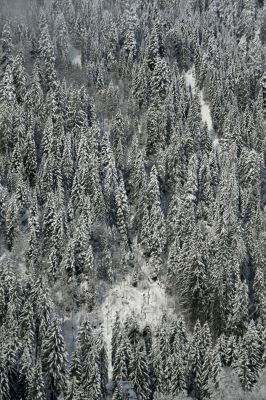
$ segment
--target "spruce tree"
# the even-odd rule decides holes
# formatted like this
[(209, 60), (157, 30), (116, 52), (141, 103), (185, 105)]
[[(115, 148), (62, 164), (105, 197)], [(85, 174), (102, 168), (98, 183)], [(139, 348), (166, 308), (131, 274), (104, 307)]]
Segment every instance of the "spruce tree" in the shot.
[(132, 355), (131, 354), (131, 346), (129, 341), (123, 329), (119, 333), (119, 344), (116, 352), (113, 369), (113, 380), (117, 382), (118, 381), (128, 381), (129, 379), (129, 363)]
[(129, 379), (133, 387), (136, 392), (139, 399), (142, 400), (146, 400), (150, 398), (150, 384), (149, 367), (148, 369), (146, 354), (144, 349), (144, 345), (141, 341), (134, 352), (133, 352), (129, 367), (130, 372)]
[(47, 25), (45, 25), (42, 30), (39, 44), (40, 58), (43, 64), (42, 65), (43, 83), (46, 91), (55, 89), (56, 81), (55, 59), (54, 50), (51, 40), (49, 30)]
[(14, 241), (16, 235), (17, 227), (17, 206), (15, 196), (14, 196), (10, 199), (6, 212), (5, 220), (6, 228), (6, 244), (9, 251), (11, 251), (12, 247), (13, 247)]
[(31, 186), (34, 186), (37, 170), (36, 148), (34, 137), (34, 133), (32, 127), (29, 127), (25, 143), (24, 150), (23, 162), (24, 164), (25, 172)]
[(0, 77), (2, 78), (8, 65), (11, 65), (13, 60), (12, 57), (13, 48), (12, 39), (12, 35), (11, 31), (10, 26), (7, 22), (3, 28), (0, 45), (1, 47), (1, 52), (0, 63), (1, 73)]
[(90, 399), (95, 400), (99, 400), (103, 399), (102, 389), (101, 384), (101, 375), (99, 366), (96, 353), (96, 348), (92, 347), (89, 352), (88, 352), (84, 361), (84, 368), (82, 376), (82, 386), (85, 393)]
[(45, 398), (45, 388), (43, 375), (41, 363), (40, 359), (39, 359), (36, 364), (34, 367), (33, 365), (30, 376), (28, 394), (27, 399), (30, 400), (44, 400)]
[(2, 399), (5, 400), (10, 400), (10, 392), (9, 381), (8, 377), (7, 372), (3, 358), (1, 356), (0, 373), (0, 394)]
[(232, 307), (230, 316), (228, 322), (228, 331), (233, 333), (237, 336), (241, 336), (245, 333), (248, 326), (248, 320), (249, 316), (248, 311), (248, 290), (247, 286), (245, 282), (241, 282), (240, 278), (238, 278), (235, 290)]
[(50, 395), (51, 400), (57, 399), (61, 394), (65, 392), (66, 378), (66, 360), (64, 340), (61, 331), (60, 323), (57, 319), (53, 319), (48, 327), (47, 331), (43, 340), (42, 353), (42, 363), (48, 388)]
[(190, 344), (189, 364), (188, 385), (188, 392), (197, 398), (201, 399), (203, 366), (204, 360), (201, 347), (202, 334), (201, 327), (199, 321), (197, 321), (194, 327), (192, 340)]
[(25, 99), (27, 78), (24, 65), (23, 64), (24, 61), (21, 53), (20, 52), (16, 58), (15, 58), (13, 66), (13, 79), (15, 90), (17, 100), (19, 104), (23, 103)]
[(120, 320), (118, 312), (116, 315), (115, 321), (113, 322), (112, 329), (112, 338), (111, 342), (112, 352), (112, 365), (114, 366), (117, 350), (118, 350), (120, 333), (122, 329), (121, 321)]
[(240, 343), (239, 353), (239, 357), (237, 363), (237, 368), (240, 381), (242, 386), (245, 391), (250, 391), (254, 385), (258, 378), (259, 372), (261, 368), (259, 337), (254, 321), (251, 321), (245, 334), (242, 341)]

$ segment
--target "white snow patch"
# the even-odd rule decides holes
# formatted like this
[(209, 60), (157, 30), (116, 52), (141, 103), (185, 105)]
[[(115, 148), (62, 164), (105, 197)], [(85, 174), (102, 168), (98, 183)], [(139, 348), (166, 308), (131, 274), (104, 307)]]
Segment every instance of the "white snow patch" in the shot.
[(82, 290), (87, 291), (88, 291), (89, 287), (88, 286), (88, 282), (85, 280), (81, 282), (80, 287)]
[(17, 265), (18, 267), (19, 273), (20, 271), (20, 276), (24, 276), (28, 274), (27, 273), (26, 264), (21, 262), (20, 261)]
[(57, 301), (62, 302), (63, 300), (63, 295), (62, 290), (57, 290), (55, 294), (57, 299)]
[[(203, 92), (201, 89), (199, 92), (199, 97), (201, 109), (201, 114), (203, 123), (206, 123), (209, 131), (213, 131), (213, 126), (210, 109), (209, 105), (205, 102)], [(192, 94), (194, 95), (196, 94), (197, 84), (196, 86), (195, 70), (194, 65), (192, 68), (185, 73), (185, 78), (186, 86), (191, 89)]]
[(213, 140), (213, 146), (215, 149), (219, 148), (219, 141), (217, 137)]
[(72, 64), (80, 67), (82, 66), (81, 59), (81, 54), (77, 54), (72, 60)]
[(200, 103), (201, 107), (201, 111), (202, 121), (207, 124), (208, 130), (211, 131), (213, 130), (213, 126), (211, 114), (209, 105), (205, 102), (203, 95), (203, 91), (201, 90), (199, 93)]
[(81, 55), (81, 51), (76, 48), (72, 46), (71, 46), (69, 50), (69, 53), (72, 65), (80, 67), (82, 67)]
[(174, 307), (171, 303), (171, 298), (165, 294), (165, 290), (162, 284), (148, 280), (140, 281), (139, 286), (134, 288), (130, 283), (130, 276), (127, 276), (122, 282), (117, 284), (111, 289), (102, 305), (103, 332), (107, 346), (109, 366), (109, 375), (110, 377), (112, 372), (111, 363), (111, 348), (112, 326), (118, 312), (121, 321), (123, 322), (130, 315), (134, 314), (142, 329), (147, 323), (152, 328), (158, 324), (164, 314), (172, 315)]
[(3, 253), (0, 257), (0, 263), (6, 259), (7, 257), (6, 253)]
[(195, 74), (195, 68), (193, 67), (185, 73), (185, 78), (186, 86), (189, 88), (191, 88), (192, 94), (195, 94), (196, 83)]
[(139, 279), (137, 288), (132, 286), (132, 276), (129, 272), (122, 280), (110, 286), (104, 285), (98, 288), (103, 296), (103, 302), (90, 313), (86, 309), (82, 309), (78, 312), (72, 311), (67, 315), (63, 315), (63, 330), (67, 349), (70, 354), (73, 351), (75, 338), (82, 321), (89, 320), (95, 335), (102, 333), (106, 346), (108, 358), (108, 369), (109, 379), (112, 375), (111, 353), (112, 327), (118, 312), (121, 322), (124, 322), (128, 316), (134, 314), (142, 330), (146, 324), (153, 329), (158, 325), (164, 314), (168, 318), (174, 320), (178, 317), (178, 313), (174, 299), (166, 293), (165, 288), (163, 283), (158, 281), (154, 282), (151, 278), (151, 266), (145, 260), (137, 244), (134, 252), (136, 264), (139, 266)]

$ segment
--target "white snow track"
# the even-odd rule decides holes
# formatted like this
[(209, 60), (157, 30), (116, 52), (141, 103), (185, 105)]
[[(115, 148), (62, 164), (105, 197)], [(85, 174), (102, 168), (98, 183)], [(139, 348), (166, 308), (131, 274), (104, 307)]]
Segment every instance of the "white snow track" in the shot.
[[(213, 131), (213, 126), (210, 109), (209, 105), (205, 102), (203, 92), (203, 90), (198, 91), (201, 109), (201, 114), (203, 123), (206, 123), (209, 131)], [(186, 86), (191, 89), (193, 95), (195, 95), (197, 90), (196, 80), (195, 75), (195, 68), (193, 67), (185, 73), (185, 78)]]

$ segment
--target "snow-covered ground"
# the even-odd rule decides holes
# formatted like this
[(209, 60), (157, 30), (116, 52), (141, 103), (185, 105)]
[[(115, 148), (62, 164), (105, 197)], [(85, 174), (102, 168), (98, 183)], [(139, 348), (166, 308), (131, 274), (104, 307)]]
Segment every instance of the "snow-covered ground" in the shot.
[(177, 314), (176, 305), (173, 298), (166, 293), (164, 285), (160, 280), (154, 282), (151, 278), (151, 265), (145, 260), (137, 242), (133, 246), (135, 263), (138, 267), (139, 271), (139, 281), (136, 287), (132, 286), (132, 275), (129, 273), (122, 279), (110, 288), (103, 302), (99, 311), (99, 315), (102, 322), (102, 327), (103, 333), (107, 346), (109, 365), (109, 377), (112, 373), (111, 360), (111, 348), (112, 326), (118, 312), (121, 321), (124, 322), (128, 316), (134, 314), (141, 328), (148, 324), (152, 330), (156, 327), (165, 314), (168, 319), (173, 319), (177, 318)]
[(211, 131), (213, 130), (213, 126), (211, 114), (209, 105), (204, 101), (203, 93), (202, 89), (199, 93), (199, 96), (201, 108), (202, 121), (207, 124), (208, 130)]
[(158, 324), (164, 314), (170, 316), (173, 312), (173, 307), (172, 300), (165, 292), (165, 290), (162, 284), (152, 281), (147, 278), (139, 282), (138, 287), (133, 287), (130, 282), (130, 278), (129, 274), (123, 281), (111, 288), (102, 305), (101, 310), (103, 329), (103, 333), (107, 344), (110, 372), (111, 374), (111, 349), (112, 325), (118, 312), (121, 321), (125, 321), (126, 318), (134, 313), (142, 329), (147, 323), (152, 328)]
[(118, 312), (121, 322), (124, 322), (128, 316), (134, 315), (142, 330), (147, 324), (153, 330), (161, 320), (164, 314), (169, 319), (173, 320), (178, 317), (177, 313), (176, 304), (173, 298), (167, 294), (163, 283), (159, 281), (154, 282), (151, 278), (150, 266), (143, 258), (141, 252), (135, 249), (136, 255), (135, 261), (139, 268), (139, 272), (140, 276), (137, 287), (132, 286), (132, 275), (129, 273), (111, 286), (104, 283), (99, 289), (103, 299), (102, 303), (90, 313), (85, 309), (80, 309), (78, 313), (72, 313), (62, 316), (63, 330), (67, 350), (71, 358), (71, 352), (73, 351), (74, 341), (82, 321), (89, 320), (92, 327), (95, 331), (96, 336), (101, 330), (107, 347), (109, 373), (109, 379), (112, 376), (111, 351), (112, 327)]
[[(209, 105), (205, 102), (203, 93), (203, 89), (198, 92), (199, 94), (199, 98), (200, 102), (201, 110), (202, 121), (207, 124), (208, 129), (209, 131), (213, 131), (213, 126), (210, 109)], [(195, 68), (193, 67), (185, 73), (185, 81), (188, 88), (190, 87), (192, 92), (192, 94), (196, 94), (197, 87), (195, 75)]]
[(217, 137), (213, 140), (213, 146), (216, 150), (219, 146), (219, 141)]
[(76, 48), (72, 46), (71, 46), (69, 50), (69, 53), (72, 64), (76, 66), (80, 67), (82, 66), (81, 57), (81, 51)]
[(192, 94), (195, 94), (196, 88), (195, 70), (193, 66), (192, 68), (188, 70), (185, 74), (185, 80), (187, 88), (191, 88)]

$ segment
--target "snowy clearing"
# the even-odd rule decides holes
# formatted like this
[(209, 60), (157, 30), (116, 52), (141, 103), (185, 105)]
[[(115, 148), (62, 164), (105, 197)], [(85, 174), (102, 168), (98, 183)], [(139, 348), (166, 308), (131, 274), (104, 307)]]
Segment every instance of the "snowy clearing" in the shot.
[(111, 288), (101, 308), (101, 312), (103, 320), (103, 332), (107, 345), (109, 364), (109, 371), (111, 375), (111, 348), (112, 326), (117, 313), (118, 313), (122, 322), (129, 316), (134, 313), (138, 322), (139, 322), (142, 329), (147, 324), (153, 328), (158, 324), (164, 314), (170, 315), (173, 314), (173, 306), (171, 298), (166, 295), (164, 287), (159, 283), (147, 280), (140, 282), (139, 287), (133, 287), (130, 283), (130, 276), (127, 276), (125, 280)]

